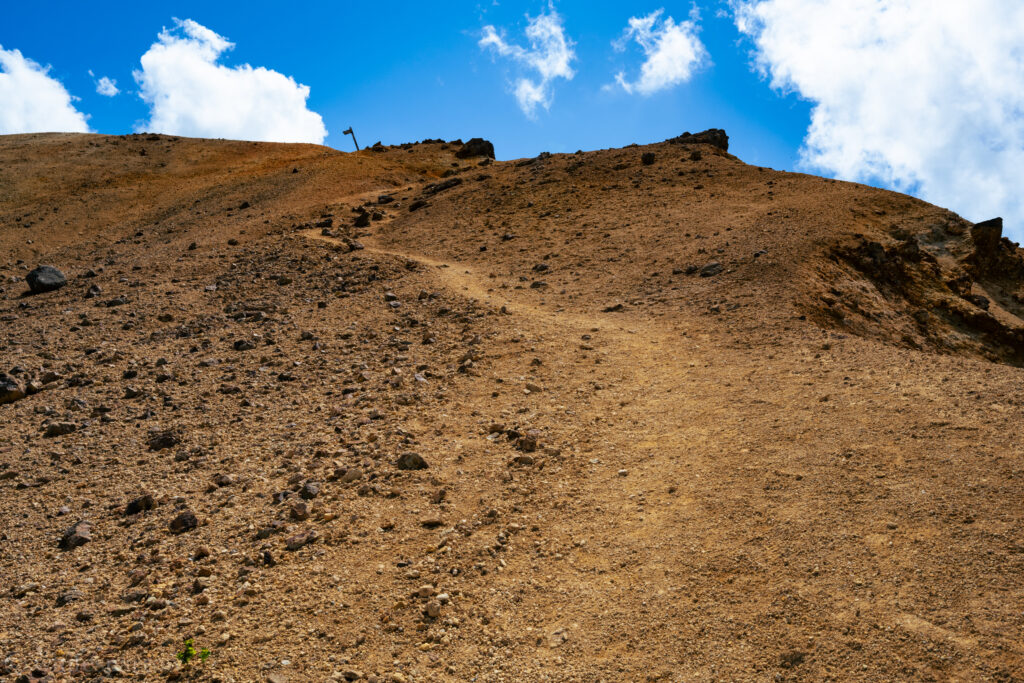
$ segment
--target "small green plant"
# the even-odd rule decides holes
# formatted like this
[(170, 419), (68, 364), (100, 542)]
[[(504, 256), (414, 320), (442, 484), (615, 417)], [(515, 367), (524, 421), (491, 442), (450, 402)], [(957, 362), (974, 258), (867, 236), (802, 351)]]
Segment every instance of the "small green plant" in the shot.
[(183, 665), (188, 666), (197, 656), (200, 662), (205, 662), (211, 653), (209, 649), (203, 648), (197, 651), (195, 645), (193, 638), (187, 638), (184, 642), (184, 646), (181, 652), (176, 653), (176, 657)]

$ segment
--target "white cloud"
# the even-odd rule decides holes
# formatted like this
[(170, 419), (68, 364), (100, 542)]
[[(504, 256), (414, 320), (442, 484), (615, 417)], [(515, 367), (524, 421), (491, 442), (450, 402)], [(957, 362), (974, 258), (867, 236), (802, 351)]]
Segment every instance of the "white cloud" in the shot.
[(638, 92), (643, 95), (649, 95), (687, 81), (691, 78), (695, 70), (707, 63), (708, 53), (698, 36), (699, 28), (699, 17), (695, 7), (688, 20), (677, 25), (671, 16), (661, 20), (663, 9), (659, 9), (644, 17), (631, 17), (622, 37), (613, 43), (616, 50), (623, 52), (631, 39), (641, 47), (645, 59), (636, 82), (629, 82), (622, 71), (616, 74), (615, 81), (628, 93)]
[(576, 75), (570, 64), (576, 58), (573, 42), (566, 37), (562, 18), (550, 7), (548, 13), (543, 13), (533, 18), (527, 16), (528, 24), (525, 33), (530, 45), (528, 49), (518, 45), (507, 43), (492, 24), (483, 27), (483, 36), (478, 44), (483, 49), (492, 49), (500, 56), (509, 57), (537, 73), (536, 77), (521, 76), (517, 79), (513, 92), (522, 111), (530, 118), (535, 118), (538, 105), (548, 110), (553, 100), (553, 81), (558, 78), (570, 80)]
[(116, 81), (104, 76), (99, 79), (96, 84), (96, 92), (101, 95), (109, 97), (116, 96), (120, 91), (116, 85)]
[(18, 49), (6, 50), (0, 45), (0, 134), (11, 134), (37, 132), (89, 132), (87, 116), (78, 111), (72, 103), (73, 99), (61, 82), (48, 75), (49, 67), (44, 67), (25, 57)]
[(970, 2), (934, 2), (930, 0), (740, 0), (733, 5), (737, 27), (754, 40), (756, 65), (777, 89), (796, 92), (814, 105), (802, 153), (801, 165), (845, 179), (880, 183), (963, 213), (971, 221), (1002, 214), (1008, 221), (1008, 230), (1024, 237), (1024, 87), (1024, 5), (1018, 0), (974, 0)]
[(327, 134), (322, 117), (306, 107), (310, 89), (284, 74), (261, 67), (254, 68), (247, 64), (235, 67), (228, 67), (217, 63), (222, 54), (235, 46), (225, 38), (190, 19), (176, 20), (175, 29), (161, 31), (157, 40), (141, 58), (142, 69), (133, 74), (140, 88), (140, 96), (150, 107), (150, 119), (136, 129), (186, 136), (228, 138), (266, 141), (322, 143)]

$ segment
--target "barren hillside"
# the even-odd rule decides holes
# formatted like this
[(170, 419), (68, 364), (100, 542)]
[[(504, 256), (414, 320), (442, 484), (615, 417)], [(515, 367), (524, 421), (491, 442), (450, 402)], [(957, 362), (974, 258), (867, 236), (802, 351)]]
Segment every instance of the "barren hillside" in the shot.
[[(494, 163), (483, 146), (433, 141), (343, 153), (320, 147), (149, 136), (31, 135), (0, 137), (0, 675), (14, 680), (427, 681), (1012, 681), (1024, 679), (1024, 622), (1020, 366), (1024, 364), (1024, 252), (1002, 237), (998, 220), (975, 225), (917, 199), (864, 186), (749, 166), (728, 153), (724, 134), (713, 131), (650, 145)], [(61, 288), (28, 295), (37, 265), (55, 266), (67, 279)], [(178, 662), (186, 638), (210, 656)]]

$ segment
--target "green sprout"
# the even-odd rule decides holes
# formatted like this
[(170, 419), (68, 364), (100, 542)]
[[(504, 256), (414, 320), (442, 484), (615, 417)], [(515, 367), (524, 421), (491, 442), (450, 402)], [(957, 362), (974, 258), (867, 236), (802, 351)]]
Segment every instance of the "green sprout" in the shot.
[(203, 648), (197, 651), (195, 645), (193, 638), (187, 638), (184, 642), (184, 646), (181, 652), (176, 653), (176, 657), (183, 665), (187, 666), (194, 658), (198, 657), (200, 662), (204, 662), (211, 655), (209, 648)]

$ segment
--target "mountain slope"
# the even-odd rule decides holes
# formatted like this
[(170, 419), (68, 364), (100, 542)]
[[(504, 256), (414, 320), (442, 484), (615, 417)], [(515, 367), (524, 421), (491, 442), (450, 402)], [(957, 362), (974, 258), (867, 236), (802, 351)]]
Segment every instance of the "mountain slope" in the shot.
[[(32, 135), (0, 138), (1, 325), (0, 370), (23, 397), (0, 406), (0, 638), (4, 673), (92, 679), (120, 672), (139, 679), (254, 680), (1015, 680), (1022, 677), (1021, 533), (1019, 252), (988, 224), (972, 225), (944, 210), (880, 189), (746, 166), (714, 135), (636, 147), (496, 163), (438, 141), (344, 154), (321, 147), (131, 136)], [(69, 284), (55, 291), (25, 297), (27, 273), (40, 262), (61, 268)], [(202, 665), (176, 662), (186, 637), (211, 653)]]

